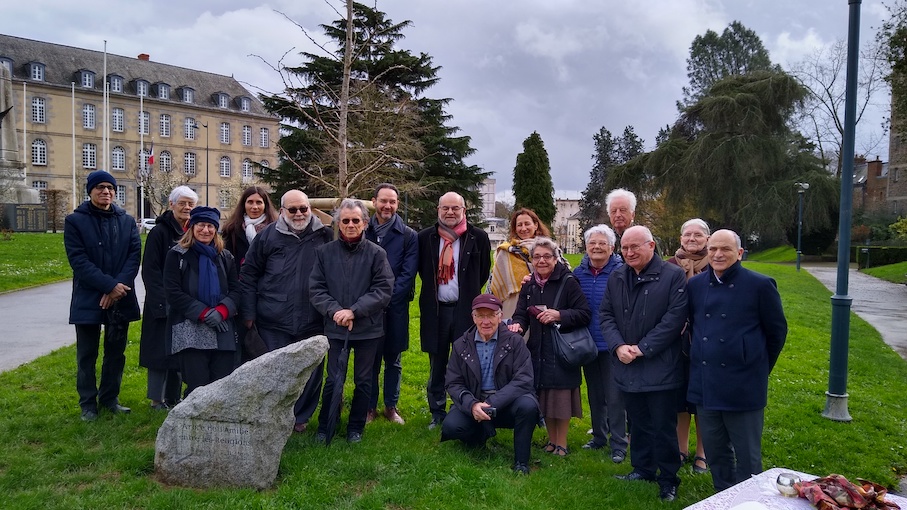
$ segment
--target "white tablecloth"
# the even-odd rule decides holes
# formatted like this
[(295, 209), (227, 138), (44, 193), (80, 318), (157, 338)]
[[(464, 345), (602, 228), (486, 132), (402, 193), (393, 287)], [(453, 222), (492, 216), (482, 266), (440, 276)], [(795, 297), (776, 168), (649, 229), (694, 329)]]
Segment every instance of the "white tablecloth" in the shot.
[[(796, 474), (806, 481), (818, 478), (817, 476), (784, 468), (772, 468), (762, 473), (686, 508), (686, 510), (728, 510), (738, 508), (742, 510), (810, 510), (815, 508), (806, 499), (797, 497), (785, 497), (781, 495), (776, 486), (776, 478), (782, 471)], [(907, 510), (907, 499), (887, 493), (886, 499), (899, 505), (903, 510)]]

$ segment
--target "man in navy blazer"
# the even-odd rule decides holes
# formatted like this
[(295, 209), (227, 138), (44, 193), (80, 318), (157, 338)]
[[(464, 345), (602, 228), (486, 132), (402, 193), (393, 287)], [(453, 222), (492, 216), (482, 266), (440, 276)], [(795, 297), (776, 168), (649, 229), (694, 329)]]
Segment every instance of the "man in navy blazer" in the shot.
[(721, 491), (762, 471), (761, 443), (769, 375), (779, 357), (786, 339), (787, 325), (776, 284), (773, 279), (743, 268), (740, 262), (743, 252), (739, 236), (731, 230), (720, 230), (712, 234), (707, 246), (710, 268), (689, 280), (687, 287), (692, 336), (690, 361), (691, 367), (687, 400), (697, 406), (701, 438), (710, 465), (715, 491)]

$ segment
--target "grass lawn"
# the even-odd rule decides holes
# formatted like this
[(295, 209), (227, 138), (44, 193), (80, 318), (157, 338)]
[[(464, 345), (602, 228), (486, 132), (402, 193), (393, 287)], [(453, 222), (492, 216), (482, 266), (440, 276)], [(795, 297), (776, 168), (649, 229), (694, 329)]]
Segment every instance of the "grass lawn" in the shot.
[(883, 266), (874, 267), (861, 270), (866, 274), (895, 283), (902, 284), (907, 282), (907, 261)]
[(11, 240), (0, 240), (0, 292), (45, 284), (68, 279), (72, 277), (72, 271), (67, 261), (63, 243), (63, 234), (37, 233), (14, 233)]
[[(150, 410), (145, 399), (145, 371), (137, 367), (139, 324), (131, 326), (121, 401), (134, 409), (132, 415), (115, 417), (104, 413), (96, 423), (81, 423), (74, 386), (75, 370), (74, 347), (66, 347), (15, 370), (0, 374), (0, 436), (5, 440), (0, 462), (0, 487), (4, 508), (247, 508), (254, 509), (311, 508), (401, 509), (474, 508), (618, 508), (623, 509), (682, 508), (712, 494), (710, 477), (692, 474), (688, 465), (682, 469), (678, 501), (661, 505), (655, 485), (615, 480), (612, 475), (629, 472), (629, 462), (616, 466), (600, 451), (581, 450), (588, 438), (589, 418), (573, 419), (569, 436), (570, 455), (562, 460), (533, 448), (530, 477), (512, 475), (512, 432), (500, 431), (487, 450), (466, 450), (456, 443), (439, 443), (437, 431), (426, 430), (430, 418), (425, 401), (424, 385), (427, 377), (427, 357), (418, 350), (418, 308), (413, 304), (411, 349), (403, 356), (404, 374), (400, 410), (408, 424), (398, 427), (380, 419), (367, 427), (362, 444), (351, 446), (341, 439), (327, 448), (313, 444), (313, 431), (292, 436), (285, 448), (276, 485), (272, 490), (198, 490), (164, 486), (154, 479), (154, 440), (165, 415)], [(883, 343), (878, 333), (855, 315), (851, 320), (848, 392), (851, 423), (837, 423), (821, 417), (827, 387), (831, 306), (826, 289), (807, 273), (788, 266), (748, 263), (749, 267), (777, 278), (790, 326), (789, 339), (771, 379), (764, 438), (764, 468), (781, 466), (822, 475), (839, 472), (849, 478), (864, 477), (892, 487), (907, 470), (907, 402), (904, 398), (907, 364)], [(541, 446), (546, 434), (537, 429), (533, 442)]]
[(796, 248), (791, 246), (780, 246), (753, 253), (747, 253), (747, 261), (757, 262), (776, 263), (794, 263), (796, 260)]

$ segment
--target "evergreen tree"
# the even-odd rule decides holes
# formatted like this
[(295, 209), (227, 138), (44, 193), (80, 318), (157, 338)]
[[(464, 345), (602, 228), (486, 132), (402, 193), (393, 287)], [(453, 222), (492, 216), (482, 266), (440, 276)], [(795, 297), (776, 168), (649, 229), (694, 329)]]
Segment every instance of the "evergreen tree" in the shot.
[(580, 204), (581, 217), (580, 222), (580, 227), (583, 232), (590, 227), (597, 224), (606, 222), (608, 217), (604, 202), (606, 196), (610, 189), (605, 187), (609, 172), (613, 167), (627, 162), (644, 153), (643, 140), (636, 135), (632, 126), (626, 126), (623, 133), (620, 137), (615, 138), (607, 128), (601, 127), (599, 133), (593, 135), (595, 153), (591, 156), (594, 162), (590, 174), (590, 178), (586, 188), (582, 193)]
[(515, 198), (514, 208), (526, 207), (533, 210), (545, 224), (551, 226), (556, 213), (556, 208), (554, 202), (554, 189), (551, 177), (549, 159), (542, 140), (538, 132), (533, 132), (523, 143), (523, 152), (518, 155), (513, 173), (513, 191)]

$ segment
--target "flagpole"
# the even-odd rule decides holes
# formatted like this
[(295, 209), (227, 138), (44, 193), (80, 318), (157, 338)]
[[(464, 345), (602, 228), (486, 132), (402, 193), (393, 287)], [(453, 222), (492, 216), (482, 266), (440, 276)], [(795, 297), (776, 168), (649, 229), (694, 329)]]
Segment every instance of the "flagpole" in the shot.
[(71, 134), (72, 140), (72, 150), (71, 154), (72, 158), (72, 208), (75, 209), (78, 204), (77, 200), (76, 173), (76, 142), (75, 131), (76, 127), (75, 112), (75, 83), (71, 81), (71, 104), (72, 116), (71, 114), (72, 128)]
[[(22, 155), (26, 154), (27, 149), (29, 146), (27, 143), (27, 111), (30, 109), (25, 105), (28, 105), (27, 98), (27, 86), (25, 81), (23, 81), (23, 131), (23, 146)], [(27, 187), (27, 162), (23, 168), (23, 177), (24, 183)], [(23, 162), (31, 161), (23, 156), (22, 158)]]
[(107, 74), (107, 41), (104, 39), (103, 72), (104, 77), (103, 82), (104, 86), (103, 91), (103, 104), (104, 118), (102, 130), (103, 165), (102, 170), (109, 171), (108, 161), (109, 147), (108, 119), (109, 111), (108, 113), (109, 94)]
[(140, 150), (139, 154), (140, 164), (139, 185), (140, 221), (144, 219), (145, 215), (144, 206), (144, 182), (146, 162), (144, 144), (144, 116), (143, 95), (140, 95), (140, 111), (139, 115), (140, 137)]

